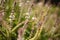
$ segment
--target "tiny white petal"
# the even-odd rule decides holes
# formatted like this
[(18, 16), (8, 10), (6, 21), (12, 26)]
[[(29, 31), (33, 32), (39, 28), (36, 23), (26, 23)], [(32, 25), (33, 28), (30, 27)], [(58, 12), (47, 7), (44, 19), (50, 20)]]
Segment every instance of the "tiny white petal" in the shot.
[(11, 18), (13, 16), (10, 15), (9, 17)]
[(27, 15), (29, 15), (28, 11), (26, 14)]
[(32, 17), (32, 20), (36, 20), (36, 17)]
[(31, 17), (29, 16), (24, 17), (28, 19)]
[(11, 19), (8, 20), (11, 21)]
[(12, 9), (11, 15), (14, 15), (14, 11)]

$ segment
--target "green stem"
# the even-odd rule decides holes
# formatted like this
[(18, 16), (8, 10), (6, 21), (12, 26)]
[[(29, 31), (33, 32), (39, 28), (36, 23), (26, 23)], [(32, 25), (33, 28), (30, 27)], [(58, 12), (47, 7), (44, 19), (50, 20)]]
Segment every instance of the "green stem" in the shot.
[(6, 36), (7, 35), (0, 30), (0, 32), (5, 38)]
[(11, 30), (11, 32), (15, 31), (18, 27), (24, 23), (26, 21), (24, 21), (20, 23)]

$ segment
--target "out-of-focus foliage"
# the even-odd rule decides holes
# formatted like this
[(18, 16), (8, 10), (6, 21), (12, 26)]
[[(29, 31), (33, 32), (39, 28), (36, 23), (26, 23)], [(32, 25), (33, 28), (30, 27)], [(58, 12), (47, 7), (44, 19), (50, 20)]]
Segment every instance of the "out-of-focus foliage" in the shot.
[(53, 4), (52, 5), (49, 1), (45, 4), (44, 5), (44, 0), (43, 0), (40, 2), (38, 2), (38, 0), (37, 1), (31, 0), (0, 0), (0, 40), (60, 40), (60, 8), (57, 4), (57, 6)]

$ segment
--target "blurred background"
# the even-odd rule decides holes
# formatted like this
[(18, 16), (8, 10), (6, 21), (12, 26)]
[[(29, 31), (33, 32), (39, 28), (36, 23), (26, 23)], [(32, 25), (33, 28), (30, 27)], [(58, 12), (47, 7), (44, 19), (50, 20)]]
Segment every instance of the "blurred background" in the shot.
[(60, 0), (0, 0), (0, 40), (60, 40)]

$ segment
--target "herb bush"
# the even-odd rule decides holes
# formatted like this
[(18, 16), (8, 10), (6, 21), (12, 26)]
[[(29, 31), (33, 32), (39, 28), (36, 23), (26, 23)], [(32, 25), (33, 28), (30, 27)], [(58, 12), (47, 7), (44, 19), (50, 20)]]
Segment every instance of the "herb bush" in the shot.
[(45, 2), (44, 4), (45, 0), (40, 1), (40, 2), (37, 0), (38, 1), (30, 0), (0, 0), (0, 40), (60, 40), (60, 8), (59, 4), (55, 5), (50, 3), (50, 2), (49, 0), (46, 4)]

